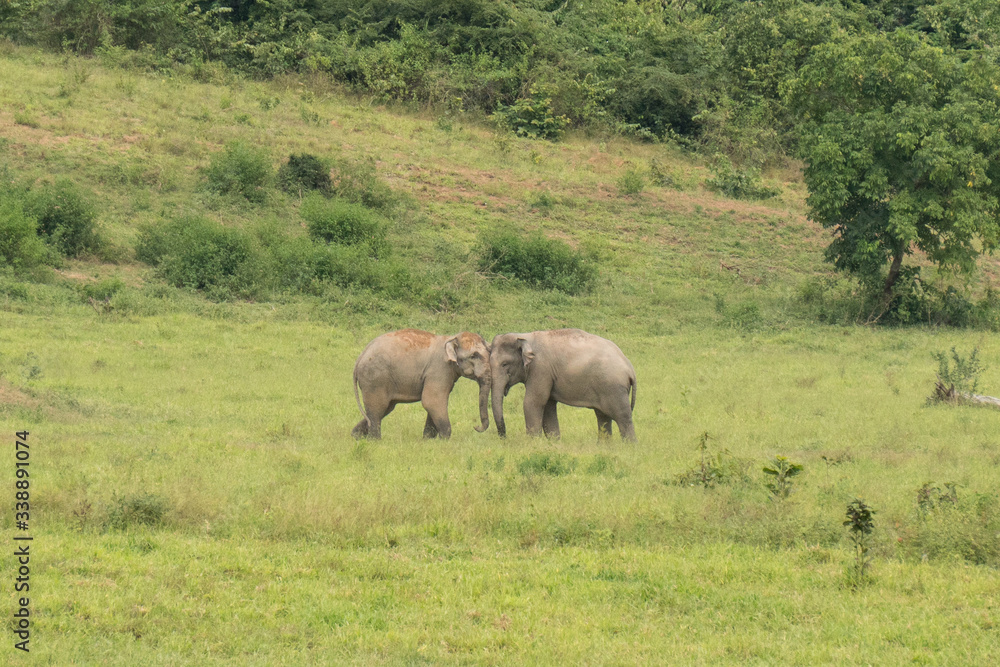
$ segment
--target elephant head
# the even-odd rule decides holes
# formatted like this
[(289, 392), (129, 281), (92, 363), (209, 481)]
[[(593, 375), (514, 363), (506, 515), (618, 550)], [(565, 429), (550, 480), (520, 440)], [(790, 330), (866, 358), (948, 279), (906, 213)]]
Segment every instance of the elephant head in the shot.
[(502, 438), (506, 432), (503, 410), (503, 401), (512, 386), (525, 382), (527, 370), (534, 358), (530, 334), (505, 334), (494, 337), (491, 347), (490, 363), (492, 372), (492, 409), (498, 433)]
[(488, 411), (487, 407), (492, 383), (491, 355), (490, 348), (479, 334), (468, 332), (463, 332), (448, 339), (445, 343), (445, 351), (448, 361), (452, 363), (462, 377), (475, 380), (479, 385), (479, 403), (481, 426), (473, 427), (479, 432), (485, 432), (489, 426)]

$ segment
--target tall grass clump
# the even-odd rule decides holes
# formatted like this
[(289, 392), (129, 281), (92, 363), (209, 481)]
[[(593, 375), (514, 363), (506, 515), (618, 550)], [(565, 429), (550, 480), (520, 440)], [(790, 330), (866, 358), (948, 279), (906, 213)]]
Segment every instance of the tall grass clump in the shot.
[(54, 248), (62, 254), (71, 257), (98, 250), (102, 244), (96, 228), (97, 211), (90, 197), (85, 194), (83, 190), (67, 179), (60, 179), (51, 185), (44, 185), (26, 192), (24, 202), (25, 212), (37, 220), (37, 231)]
[(226, 145), (223, 150), (212, 157), (210, 164), (204, 171), (208, 189), (223, 194), (229, 194), (243, 197), (251, 202), (260, 203), (266, 199), (267, 191), (273, 176), (273, 169), (270, 156), (266, 149), (252, 146), (244, 142), (236, 141)]
[(482, 234), (479, 241), (479, 267), (482, 271), (514, 280), (533, 288), (558, 290), (571, 294), (584, 293), (592, 287), (597, 275), (596, 269), (583, 254), (575, 251), (562, 241), (547, 238), (538, 233), (526, 237), (511, 231), (497, 230)]
[(162, 496), (152, 493), (142, 493), (115, 498), (110, 505), (106, 522), (108, 528), (116, 530), (126, 530), (133, 527), (142, 526), (154, 527), (162, 523), (164, 517), (171, 507), (168, 500)]
[(264, 292), (268, 279), (266, 258), (253, 237), (239, 229), (229, 228), (201, 217), (186, 217), (147, 227), (141, 231), (136, 250), (138, 259), (158, 268), (163, 278), (174, 286), (204, 290), (209, 297), (218, 300), (233, 298), (250, 298), (259, 296)]
[(365, 246), (373, 257), (384, 256), (387, 250), (386, 235), (386, 225), (382, 216), (362, 205), (338, 199), (328, 200), (318, 194), (312, 194), (303, 201), (300, 213), (306, 222), (310, 237), (318, 241), (347, 245)]

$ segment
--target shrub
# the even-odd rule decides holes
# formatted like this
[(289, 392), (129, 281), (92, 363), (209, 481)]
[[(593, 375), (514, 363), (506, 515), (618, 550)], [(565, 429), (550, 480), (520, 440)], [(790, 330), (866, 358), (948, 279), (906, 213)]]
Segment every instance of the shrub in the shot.
[(278, 286), (287, 289), (316, 294), (323, 293), (327, 284), (372, 291), (395, 299), (402, 299), (423, 305), (430, 305), (434, 295), (420, 280), (414, 278), (403, 261), (384, 257), (380, 259), (371, 258), (367, 247), (317, 243), (307, 238), (302, 237), (285, 240), (270, 247)]
[(500, 106), (495, 114), (499, 122), (518, 135), (534, 138), (555, 140), (559, 138), (571, 121), (564, 115), (557, 116), (553, 111), (551, 98), (532, 88), (530, 92), (531, 97), (519, 99), (509, 106)]
[(334, 173), (331, 192), (337, 197), (372, 208), (388, 212), (395, 208), (399, 202), (399, 198), (392, 190), (377, 174), (374, 160), (370, 158), (358, 161), (347, 159), (343, 159), (336, 162), (333, 169)]
[(328, 194), (332, 187), (329, 164), (312, 154), (291, 154), (288, 161), (279, 168), (277, 175), (278, 186), (287, 192), (298, 193), (309, 190), (313, 190)]
[(335, 243), (347, 245), (365, 245), (372, 255), (377, 257), (386, 253), (386, 229), (383, 219), (380, 215), (361, 205), (341, 200), (327, 200), (321, 196), (314, 194), (304, 199), (300, 212), (307, 223), (309, 233), (312, 238), (329, 243)]
[(38, 231), (53, 247), (66, 256), (76, 256), (84, 252), (98, 250), (101, 244), (96, 229), (96, 212), (89, 198), (71, 181), (61, 178), (52, 185), (44, 186), (28, 192), (26, 196), (26, 211), (38, 221)]
[(713, 455), (708, 452), (708, 442), (711, 438), (708, 432), (704, 432), (698, 438), (699, 442), (698, 449), (700, 453), (700, 459), (698, 463), (684, 472), (675, 475), (673, 482), (680, 486), (692, 486), (699, 485), (707, 489), (717, 485), (747, 481), (748, 462), (733, 456), (726, 450)]
[(768, 465), (762, 468), (763, 472), (768, 475), (771, 481), (764, 482), (766, 487), (770, 491), (773, 500), (783, 500), (789, 497), (792, 492), (793, 483), (792, 478), (803, 472), (803, 465), (792, 462), (782, 455), (777, 455)]
[(870, 566), (872, 557), (869, 552), (871, 547), (871, 534), (874, 529), (873, 515), (877, 512), (861, 499), (856, 499), (847, 506), (846, 517), (842, 524), (848, 528), (848, 537), (854, 548), (854, 562), (849, 565), (847, 571), (847, 579), (853, 588), (869, 581), (867, 573)]
[(0, 200), (0, 257), (4, 264), (18, 270), (30, 269), (47, 263), (51, 258), (49, 250), (37, 233), (37, 221), (24, 211), (22, 203), (15, 198), (5, 197)]
[(118, 277), (112, 277), (100, 281), (83, 286), (82, 290), (85, 300), (93, 299), (99, 301), (107, 302), (120, 291), (125, 288), (125, 283)]
[(214, 155), (205, 173), (209, 189), (224, 194), (232, 194), (241, 196), (252, 202), (258, 203), (266, 199), (266, 190), (272, 178), (272, 167), (269, 154), (266, 149), (251, 146), (243, 142), (238, 141), (227, 144), (221, 152)]
[(646, 185), (646, 180), (640, 171), (635, 168), (630, 168), (617, 180), (617, 186), (621, 194), (626, 196), (640, 194), (644, 189)]
[(734, 199), (753, 200), (771, 198), (780, 193), (779, 189), (766, 187), (762, 184), (758, 170), (750, 168), (737, 168), (725, 156), (717, 155), (709, 169), (713, 176), (706, 180), (707, 187), (712, 190)]
[(533, 288), (555, 289), (571, 294), (586, 292), (596, 279), (597, 269), (589, 263), (582, 254), (572, 249), (564, 242), (546, 238), (539, 233), (525, 237), (510, 231), (495, 231), (485, 233), (480, 237), (479, 250), (480, 255), (479, 268), (484, 271), (519, 281)]
[(174, 220), (141, 230), (136, 250), (138, 259), (156, 267), (167, 281), (175, 286), (205, 290), (211, 298), (223, 299), (233, 296), (249, 298), (261, 294), (268, 278), (263, 255), (252, 237), (238, 229), (228, 228), (200, 217), (193, 217)]

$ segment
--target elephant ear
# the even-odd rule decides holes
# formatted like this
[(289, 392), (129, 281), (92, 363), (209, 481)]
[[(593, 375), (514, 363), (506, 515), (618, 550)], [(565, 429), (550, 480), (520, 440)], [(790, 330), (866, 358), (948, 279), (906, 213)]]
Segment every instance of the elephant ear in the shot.
[(457, 353), (457, 335), (447, 340), (445, 344), (446, 357), (450, 361), (456, 363), (458, 362)]
[(534, 359), (535, 356), (530, 342), (525, 338), (518, 338), (520, 351), (521, 349), (522, 360), (525, 368), (527, 368)]

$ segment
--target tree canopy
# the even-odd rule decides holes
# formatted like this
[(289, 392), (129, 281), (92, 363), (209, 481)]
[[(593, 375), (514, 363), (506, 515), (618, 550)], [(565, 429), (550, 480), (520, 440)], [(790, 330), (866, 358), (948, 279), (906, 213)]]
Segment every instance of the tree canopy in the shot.
[(996, 162), (1000, 148), (1000, 70), (988, 54), (979, 53), (964, 57), (951, 48), (938, 46), (916, 31), (900, 30), (885, 34), (842, 35), (815, 48), (795, 78), (786, 82), (787, 97), (801, 118), (800, 153), (806, 161), (805, 179), (810, 191), (808, 201), (811, 217), (835, 231), (827, 253), (837, 267), (849, 270), (870, 283), (880, 282), (888, 295), (900, 273), (904, 257), (919, 251), (936, 264), (963, 270), (971, 269), (979, 252), (993, 250), (1000, 239), (1000, 163)]

